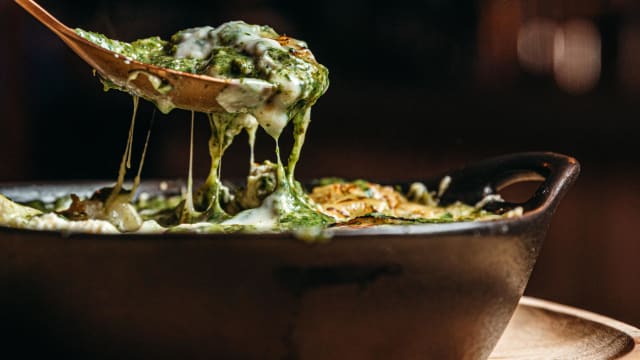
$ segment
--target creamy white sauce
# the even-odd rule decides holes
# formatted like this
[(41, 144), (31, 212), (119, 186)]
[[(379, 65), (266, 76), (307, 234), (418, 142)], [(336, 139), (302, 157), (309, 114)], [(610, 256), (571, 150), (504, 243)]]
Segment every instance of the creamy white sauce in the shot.
[(231, 225), (252, 226), (258, 231), (267, 231), (276, 230), (278, 225), (278, 219), (277, 212), (275, 205), (278, 199), (278, 195), (275, 192), (263, 200), (262, 205), (255, 208), (242, 211), (231, 218), (221, 223), (223, 225)]
[[(14, 228), (47, 231), (56, 231), (82, 233), (119, 234), (124, 229), (119, 229), (118, 224), (125, 228), (124, 224), (132, 220), (124, 218), (121, 213), (115, 221), (116, 225), (112, 224), (113, 218), (109, 221), (100, 219), (80, 220), (70, 221), (55, 213), (48, 213), (44, 214), (40, 211), (27, 206), (21, 205), (0, 194), (0, 225)], [(141, 233), (161, 233), (167, 231), (154, 220), (149, 220), (142, 222), (140, 218), (140, 226), (137, 226), (134, 232)], [(129, 215), (138, 218), (140, 216), (134, 208), (129, 204), (123, 204), (124, 207), (131, 206)]]
[(148, 233), (146, 234), (162, 233), (164, 232), (168, 229), (160, 225), (154, 220), (145, 220), (142, 225), (136, 232), (137, 233)]
[(54, 213), (43, 214), (38, 210), (16, 203), (0, 194), (0, 225), (21, 229), (61, 231), (111, 234), (120, 233), (116, 227), (107, 221), (101, 220), (69, 221)]
[[(286, 51), (304, 49), (312, 60), (313, 56), (308, 50), (305, 42), (288, 38), (285, 46), (273, 38), (274, 34), (265, 31), (261, 26), (247, 24), (240, 21), (232, 21), (215, 28), (208, 26), (181, 31), (176, 47), (175, 58), (184, 58), (207, 59), (216, 48), (232, 47), (252, 57), (258, 70), (265, 75), (263, 79), (245, 78), (223, 90), (217, 97), (218, 102), (228, 113), (250, 112), (266, 132), (276, 139), (290, 120), (287, 110), (299, 100), (309, 96), (311, 81), (315, 81), (310, 74), (314, 70), (313, 65), (306, 61), (296, 57), (289, 59), (296, 65), (286, 67), (281, 63), (273, 59), (269, 54), (270, 50)], [(225, 74), (210, 73), (209, 75), (219, 77)], [(278, 87), (278, 92), (274, 94), (274, 86)]]
[(205, 26), (203, 27), (189, 29), (182, 31), (180, 41), (176, 49), (175, 58), (187, 58), (204, 59), (208, 57), (213, 49), (214, 44), (207, 40), (210, 33), (215, 29), (210, 26)]
[(238, 80), (230, 84), (219, 93), (216, 100), (224, 110), (230, 113), (235, 113), (246, 112), (258, 107), (266, 101), (274, 92), (276, 87), (269, 82), (260, 79), (246, 78), (247, 79)]
[(159, 94), (154, 97), (153, 101), (156, 106), (162, 113), (166, 114), (175, 108), (170, 96), (169, 95), (173, 88), (170, 84), (164, 82), (158, 77), (146, 71), (138, 70), (130, 73), (126, 83), (122, 83), (118, 80), (110, 77), (110, 81), (122, 88), (126, 88), (130, 93), (136, 97), (143, 97), (146, 93), (138, 88), (132, 83), (141, 75), (145, 76), (149, 82), (157, 92)]
[(8, 226), (12, 226), (9, 224), (20, 224), (26, 222), (31, 217), (42, 214), (40, 211), (29, 207), (18, 204), (0, 194), (0, 223), (5, 224)]
[(92, 233), (109, 234), (119, 234), (120, 232), (114, 225), (107, 221), (103, 220), (95, 220), (69, 221), (53, 213), (48, 213), (41, 216), (31, 218), (23, 227), (24, 229), (40, 230)]

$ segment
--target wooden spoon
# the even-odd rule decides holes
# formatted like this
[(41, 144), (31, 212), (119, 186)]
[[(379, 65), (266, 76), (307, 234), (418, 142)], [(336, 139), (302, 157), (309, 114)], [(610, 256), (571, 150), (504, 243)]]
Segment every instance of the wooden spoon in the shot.
[[(224, 111), (223, 107), (217, 102), (217, 96), (228, 87), (240, 87), (243, 81), (239, 79), (224, 79), (178, 71), (136, 61), (101, 47), (79, 36), (76, 32), (59, 21), (35, 2), (31, 0), (14, 0), (23, 8), (57, 35), (78, 55), (98, 72), (101, 77), (133, 94), (154, 102), (164, 112), (170, 111), (172, 107), (209, 113)], [(265, 88), (264, 92), (271, 93), (276, 89), (272, 88)]]

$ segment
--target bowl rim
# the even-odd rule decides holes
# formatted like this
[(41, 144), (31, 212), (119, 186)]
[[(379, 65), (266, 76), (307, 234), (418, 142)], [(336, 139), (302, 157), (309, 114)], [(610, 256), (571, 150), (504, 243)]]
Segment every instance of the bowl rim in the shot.
[[(532, 222), (541, 217), (551, 217), (561, 199), (576, 180), (580, 171), (580, 164), (572, 157), (550, 152), (528, 152), (504, 155), (492, 158), (433, 177), (426, 181), (436, 185), (445, 176), (453, 176), (463, 178), (476, 175), (486, 170), (487, 174), (482, 174), (481, 179), (471, 186), (471, 193), (480, 198), (503, 187), (522, 181), (530, 181), (532, 172), (539, 175), (543, 181), (531, 199), (519, 204), (507, 204), (513, 207), (518, 206), (525, 207), (521, 216), (479, 221), (466, 221), (443, 223), (382, 225), (355, 228), (345, 227), (326, 228), (317, 233), (323, 238), (348, 237), (353, 238), (373, 236), (393, 236), (432, 235), (470, 232), (479, 234), (486, 232), (508, 234), (515, 226)], [(205, 239), (276, 238), (299, 239), (304, 236), (300, 231), (262, 232), (199, 233), (194, 232), (97, 234), (56, 230), (36, 230), (12, 228), (0, 225), (0, 234), (23, 234), (30, 236), (37, 234), (47, 234), (65, 238), (134, 239), (182, 239), (186, 238), (201, 240)], [(12, 182), (0, 183), (0, 194), (16, 192), (31, 191), (32, 196), (38, 194), (37, 188), (58, 188), (59, 194), (69, 194), (61, 189), (72, 187), (87, 187), (88, 194), (100, 187), (113, 185), (113, 181), (101, 180), (81, 180), (77, 181)], [(174, 187), (180, 187), (184, 182), (179, 180), (161, 179), (151, 179), (141, 182), (141, 189), (165, 182)], [(25, 196), (20, 201), (28, 201), (29, 197)], [(452, 197), (456, 196), (458, 190), (454, 190)], [(438, 188), (433, 186), (427, 188)]]

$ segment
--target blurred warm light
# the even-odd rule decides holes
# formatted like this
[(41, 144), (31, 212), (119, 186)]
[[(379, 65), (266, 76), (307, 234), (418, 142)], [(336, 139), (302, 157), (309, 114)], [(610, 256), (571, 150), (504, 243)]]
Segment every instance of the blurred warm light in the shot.
[(502, 86), (512, 82), (518, 74), (518, 64), (516, 44), (518, 30), (522, 21), (522, 6), (521, 1), (487, 0), (481, 2), (477, 34), (478, 38), (477, 68), (478, 81), (487, 86)]
[(618, 62), (618, 79), (625, 89), (636, 92), (640, 90), (640, 23), (632, 23), (623, 27), (620, 32)]
[(591, 22), (584, 20), (573, 20), (566, 23), (558, 29), (554, 38), (553, 61), (554, 76), (558, 85), (565, 90), (572, 93), (583, 93), (593, 88), (599, 80), (601, 68), (601, 40), (599, 32)]
[(536, 18), (526, 22), (520, 29), (518, 33), (517, 44), (518, 59), (524, 68), (534, 73), (549, 73), (553, 69), (554, 57), (554, 40), (558, 30), (558, 26), (556, 22), (550, 19)]

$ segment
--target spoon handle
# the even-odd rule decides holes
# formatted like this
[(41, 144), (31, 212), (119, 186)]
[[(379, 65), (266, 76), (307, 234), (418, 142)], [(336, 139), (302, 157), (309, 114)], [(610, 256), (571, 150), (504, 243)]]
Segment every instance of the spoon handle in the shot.
[[(74, 52), (101, 76), (122, 89), (136, 95), (157, 103), (169, 104), (173, 107), (204, 112), (223, 111), (217, 100), (217, 95), (227, 87), (241, 84), (237, 79), (224, 79), (203, 75), (187, 73), (165, 68), (131, 59), (105, 48), (82, 37), (58, 20), (33, 0), (13, 0), (60, 38)], [(158, 90), (153, 81), (171, 84), (170, 94)], [(148, 75), (138, 78), (138, 74)]]
[(39, 21), (59, 36), (64, 39), (64, 38), (76, 33), (71, 29), (58, 20), (33, 0), (13, 0), (33, 16)]
[(33, 0), (13, 0), (22, 7), (40, 22), (50, 29), (78, 55), (86, 62), (95, 69), (102, 70), (103, 68), (91, 54), (87, 53), (87, 48), (98, 48), (102, 52), (107, 51), (77, 35), (74, 30), (66, 26), (43, 8)]

